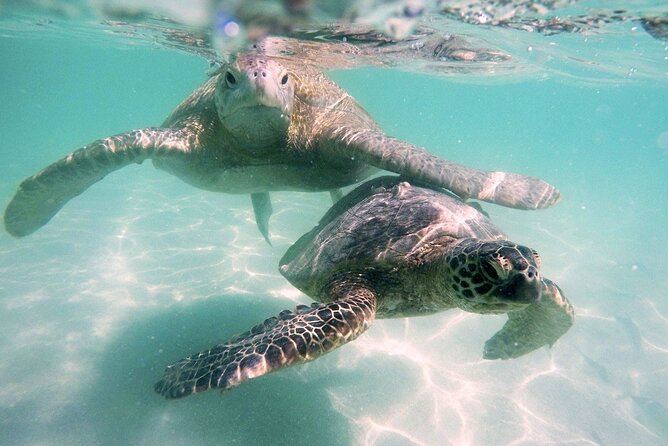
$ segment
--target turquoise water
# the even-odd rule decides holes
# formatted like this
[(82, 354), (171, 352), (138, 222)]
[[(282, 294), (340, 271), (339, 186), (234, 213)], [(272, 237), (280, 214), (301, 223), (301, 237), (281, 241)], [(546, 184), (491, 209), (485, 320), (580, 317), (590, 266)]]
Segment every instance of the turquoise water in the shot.
[[(609, 34), (548, 37), (481, 29), (472, 30), (503, 46), (498, 36), (513, 37), (505, 47), (536, 47), (520, 56), (529, 60), (555, 54), (550, 41), (566, 53), (596, 62), (591, 64), (549, 59), (515, 75), (473, 77), (462, 74), (440, 77), (369, 68), (332, 72), (332, 76), (365, 106), (388, 133), (422, 146), (443, 157), (480, 168), (513, 171), (544, 178), (561, 189), (564, 199), (554, 208), (530, 213), (485, 205), (493, 220), (514, 240), (535, 248), (543, 258), (543, 273), (559, 284), (577, 309), (576, 325), (551, 349), (543, 349), (514, 361), (482, 361), (482, 345), (506, 319), (453, 311), (428, 317), (378, 322), (358, 340), (314, 362), (254, 380), (222, 395), (214, 391), (176, 401), (165, 401), (151, 389), (166, 364), (221, 341), (286, 308), (310, 301), (280, 277), (276, 264), (289, 245), (317, 222), (330, 203), (327, 193), (275, 193), (271, 248), (256, 231), (248, 197), (209, 193), (191, 187), (147, 164), (120, 169), (72, 201), (46, 227), (21, 240), (0, 232), (0, 444), (324, 444), (475, 444), (659, 445), (668, 442), (668, 260), (668, 76), (667, 45), (623, 24)], [(174, 106), (206, 78), (207, 62), (195, 56), (150, 45), (132, 45), (113, 37), (73, 38), (47, 27), (41, 32), (4, 31), (1, 38), (0, 201), (7, 203), (21, 180), (76, 148), (98, 138), (134, 128), (159, 124)]]

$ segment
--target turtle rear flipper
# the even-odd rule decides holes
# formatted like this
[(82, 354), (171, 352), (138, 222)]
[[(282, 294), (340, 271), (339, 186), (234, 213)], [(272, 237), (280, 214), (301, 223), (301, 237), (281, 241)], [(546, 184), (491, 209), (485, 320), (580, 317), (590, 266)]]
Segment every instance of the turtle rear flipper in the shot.
[(501, 330), (486, 342), (483, 353), (484, 359), (507, 359), (516, 358), (546, 345), (552, 346), (561, 336), (567, 332), (574, 322), (574, 313), (572, 305), (563, 295), (559, 287), (548, 279), (542, 279), (545, 286), (540, 301), (529, 305), (524, 310), (508, 312), (508, 320), (504, 325)]
[(287, 310), (225, 343), (181, 360), (167, 367), (162, 379), (154, 386), (155, 391), (168, 398), (178, 398), (215, 388), (228, 389), (249, 379), (264, 375), (278, 369), (312, 360), (356, 338), (370, 326), (375, 316), (376, 298), (373, 292), (365, 288), (354, 288), (345, 294), (344, 298), (331, 303), (297, 307), (295, 312)]
[(272, 246), (269, 233), (269, 221), (273, 212), (273, 208), (270, 195), (268, 192), (262, 192), (258, 193), (252, 193), (251, 198), (257, 227), (267, 243)]
[(342, 190), (338, 188), (337, 189), (333, 189), (329, 191), (330, 197), (331, 199), (333, 204), (336, 204), (339, 200), (343, 198), (344, 195)]
[(339, 149), (338, 155), (344, 155), (392, 172), (450, 190), (464, 199), (472, 198), (518, 209), (536, 209), (549, 207), (560, 201), (560, 193), (556, 188), (540, 179), (507, 172), (483, 171), (471, 168), (439, 158), (420, 148), (395, 138), (387, 136), (376, 130), (363, 130), (346, 127), (342, 127), (332, 131), (332, 135), (346, 142)]
[(23, 181), (5, 210), (4, 221), (6, 230), (15, 237), (22, 237), (28, 235), (45, 225), (66, 203), (112, 172), (133, 163), (141, 163), (147, 158), (181, 156), (186, 155), (190, 150), (188, 138), (184, 138), (181, 133), (170, 129), (148, 128), (133, 131), (98, 140), (70, 154)]

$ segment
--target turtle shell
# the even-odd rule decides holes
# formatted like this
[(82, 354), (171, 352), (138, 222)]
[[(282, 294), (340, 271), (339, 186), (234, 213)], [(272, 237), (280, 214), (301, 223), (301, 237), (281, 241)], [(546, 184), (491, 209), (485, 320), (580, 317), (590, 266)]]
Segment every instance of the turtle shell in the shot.
[(506, 238), (479, 209), (444, 191), (411, 185), (397, 176), (375, 178), (364, 183), (337, 202), (324, 216), (316, 227), (304, 235), (290, 247), (280, 262), (280, 271), (292, 284), (307, 294), (313, 296), (319, 295), (323, 286), (334, 274), (354, 272), (366, 273), (372, 270), (381, 274), (399, 270), (407, 261), (412, 261), (423, 246), (436, 243), (446, 244), (461, 238), (476, 238), (486, 240), (500, 240)]

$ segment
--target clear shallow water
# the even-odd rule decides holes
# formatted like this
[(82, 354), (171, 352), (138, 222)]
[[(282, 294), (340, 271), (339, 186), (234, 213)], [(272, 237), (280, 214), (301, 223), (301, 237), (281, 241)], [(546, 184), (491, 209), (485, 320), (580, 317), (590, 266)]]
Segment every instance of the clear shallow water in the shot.
[[(484, 207), (511, 238), (540, 251), (544, 274), (559, 283), (577, 309), (576, 325), (554, 347), (508, 362), (481, 361), (482, 343), (504, 323), (505, 317), (481, 316), (454, 311), (423, 318), (378, 322), (358, 340), (312, 363), (258, 379), (222, 395), (211, 392), (177, 401), (165, 401), (151, 390), (167, 363), (226, 339), (285, 308), (310, 301), (279, 276), (276, 265), (283, 252), (301, 234), (312, 227), (330, 204), (327, 194), (275, 193), (271, 248), (254, 228), (248, 197), (202, 192), (146, 165), (131, 166), (113, 174), (67, 205), (45, 228), (21, 240), (0, 233), (0, 444), (664, 444), (668, 439), (668, 339), (667, 262), (668, 92), (665, 44), (620, 25), (620, 31), (590, 39), (577, 35), (546, 37), (499, 30), (471, 29), (469, 34), (492, 41), (505, 35), (501, 46), (522, 48), (539, 38), (588, 55), (609, 54), (600, 64), (621, 67), (617, 74), (561, 59), (509, 77), (454, 75), (442, 78), (369, 68), (332, 73), (390, 133), (464, 164), (541, 176), (559, 187), (565, 198), (556, 208), (523, 213), (490, 205)], [(114, 38), (69, 39), (48, 29), (40, 35), (5, 32), (0, 41), (1, 164), (0, 197), (8, 202), (20, 180), (93, 139), (141, 126), (155, 125), (206, 76), (207, 62), (197, 57), (152, 46), (121, 44)]]

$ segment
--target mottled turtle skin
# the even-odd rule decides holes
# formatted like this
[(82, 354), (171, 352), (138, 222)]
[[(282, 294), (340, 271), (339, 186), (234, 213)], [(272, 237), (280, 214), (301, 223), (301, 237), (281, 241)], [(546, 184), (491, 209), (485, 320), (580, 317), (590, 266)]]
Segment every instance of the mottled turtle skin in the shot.
[(293, 285), (318, 302), (308, 306), (299, 306), (294, 312), (287, 310), (229, 341), (170, 365), (154, 389), (166, 397), (176, 398), (214, 388), (227, 389), (247, 380), (287, 366), (312, 360), (354, 339), (366, 330), (375, 319), (426, 315), (456, 308), (480, 314), (508, 313), (508, 319), (503, 328), (484, 344), (483, 357), (487, 359), (506, 359), (518, 357), (546, 345), (551, 345), (569, 329), (574, 319), (573, 309), (557, 285), (540, 275), (540, 259), (534, 250), (509, 241), (479, 210), (448, 194), (427, 188), (413, 186), (395, 177), (382, 177), (366, 182), (335, 204), (316, 227), (291, 246), (280, 262), (280, 271)]
[(199, 188), (226, 193), (251, 194), (258, 226), (268, 239), (268, 221), (272, 211), (268, 192), (280, 190), (329, 191), (361, 181), (377, 169), (384, 169), (448, 189), (465, 198), (471, 197), (521, 209), (533, 209), (551, 206), (559, 200), (559, 192), (544, 181), (512, 173), (480, 171), (446, 161), (408, 143), (385, 135), (376, 123), (353, 98), (313, 65), (285, 58), (270, 57), (260, 52), (250, 52), (225, 65), (175, 109), (161, 127), (140, 129), (98, 140), (74, 152), (23, 181), (5, 210), (4, 221), (7, 232), (17, 237), (26, 236), (46, 224), (67, 202), (110, 173), (127, 165), (151, 159), (155, 167), (166, 171)]

